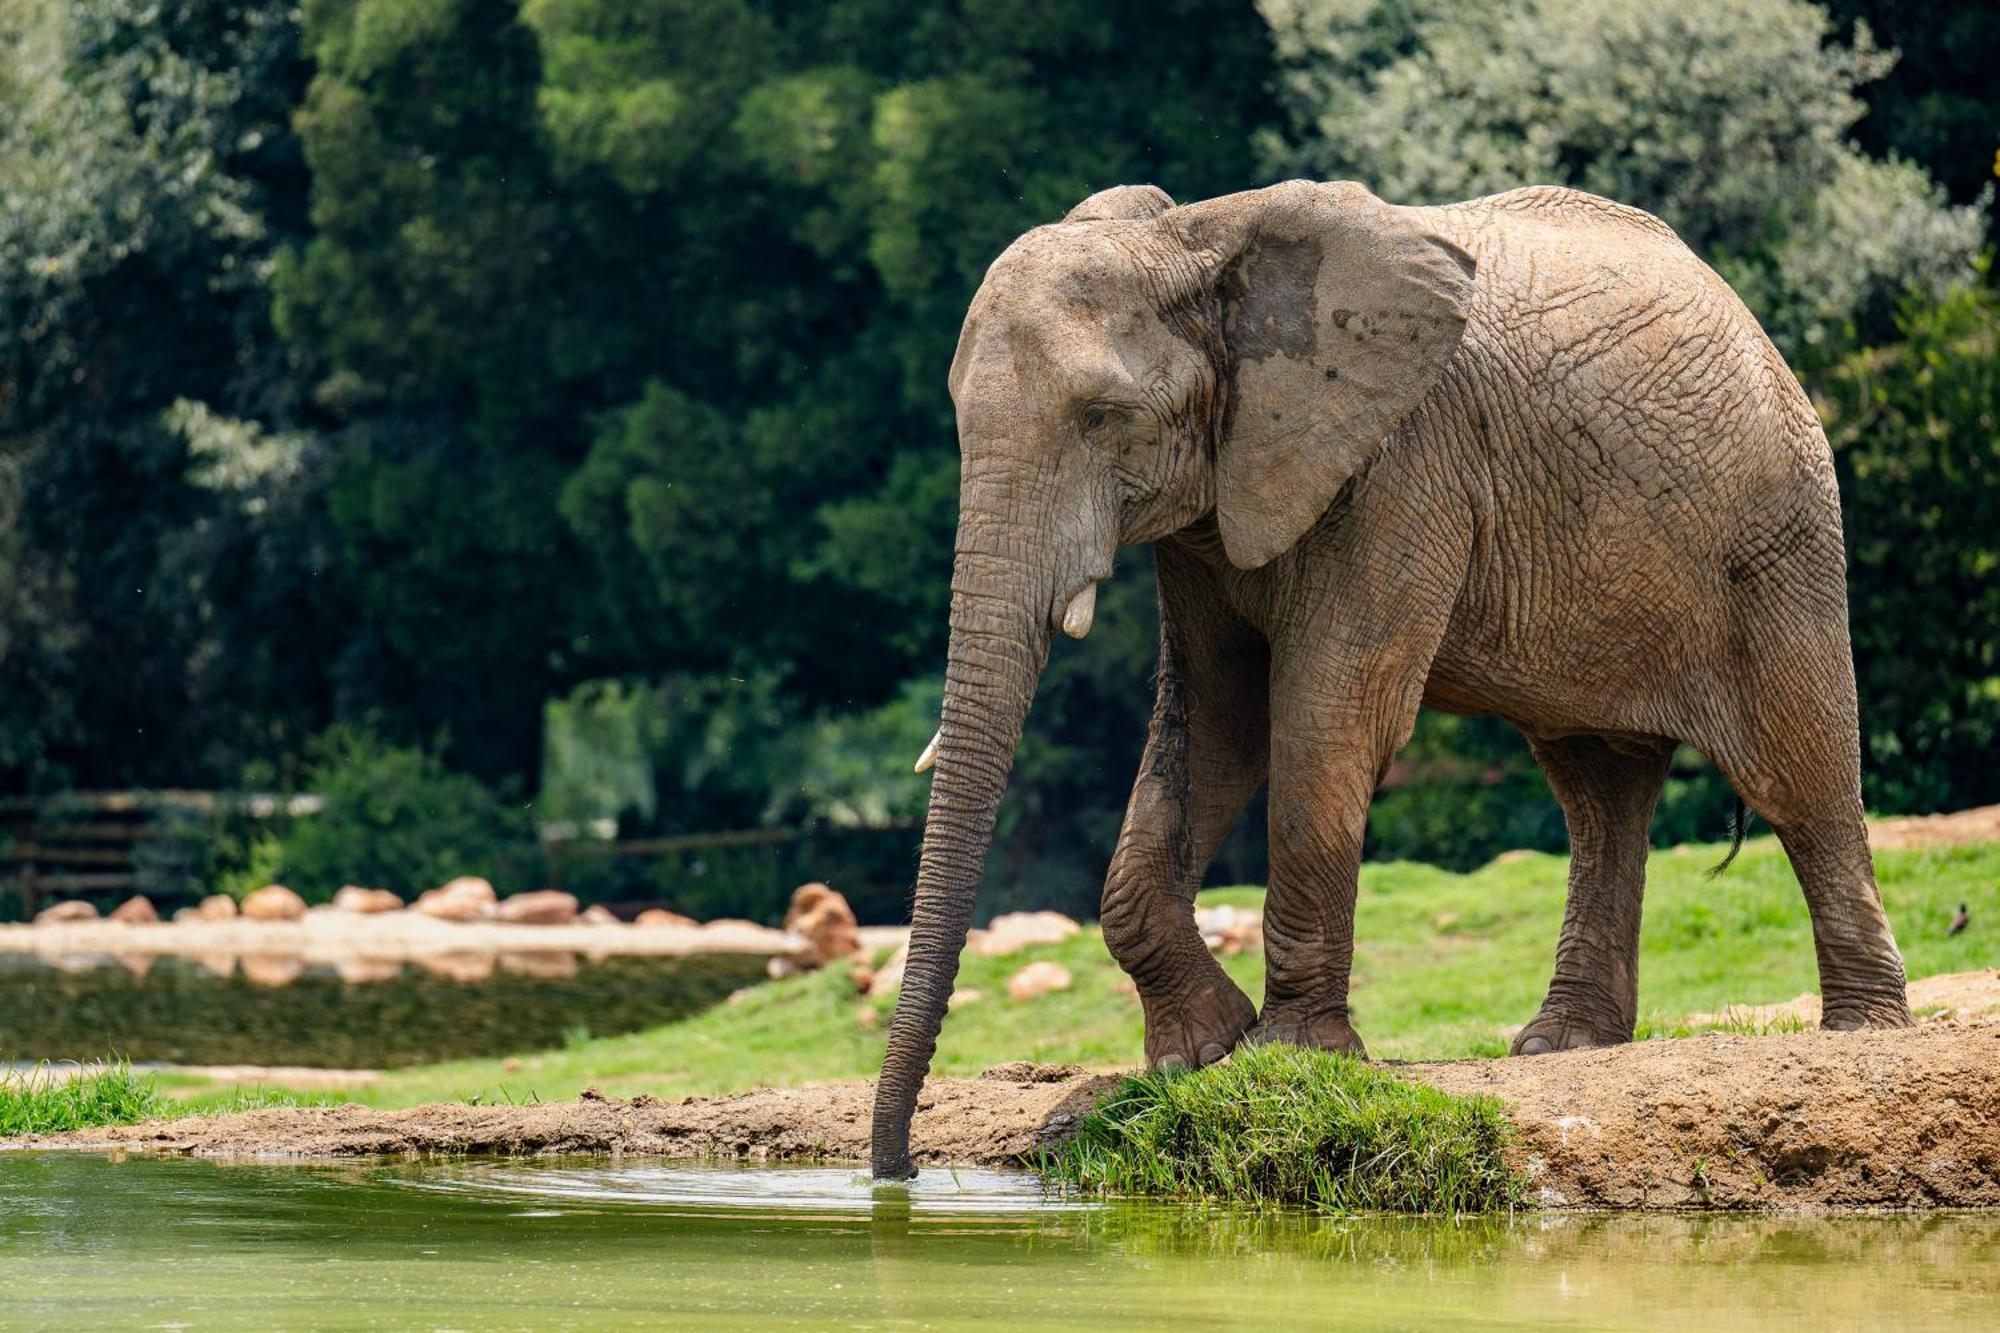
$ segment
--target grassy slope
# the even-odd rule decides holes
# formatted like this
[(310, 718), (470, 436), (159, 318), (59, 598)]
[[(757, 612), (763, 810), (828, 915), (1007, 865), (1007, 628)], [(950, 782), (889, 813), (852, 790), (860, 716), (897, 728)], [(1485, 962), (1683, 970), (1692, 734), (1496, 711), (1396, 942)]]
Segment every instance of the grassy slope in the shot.
[[(1505, 1029), (1533, 1016), (1549, 976), (1562, 909), (1565, 863), (1561, 857), (1526, 854), (1463, 876), (1413, 864), (1372, 864), (1363, 869), (1354, 1000), (1357, 1026), (1378, 1057), (1420, 1058), (1502, 1053)], [(874, 1074), (891, 1004), (857, 999), (842, 969), (748, 991), (738, 1001), (668, 1027), (522, 1057), (515, 1071), (496, 1061), (467, 1061), (398, 1072), (358, 1098), (384, 1107), (453, 1099), (511, 1100), (568, 1098), (590, 1084), (615, 1095), (704, 1093)], [(1815, 988), (1812, 947), (1802, 898), (1774, 839), (1753, 839), (1724, 877), (1703, 880), (1720, 847), (1684, 847), (1654, 854), (1643, 939), (1641, 1009), (1649, 1028), (1671, 1028), (1683, 1014), (1786, 999)], [(1093, 929), (1063, 944), (999, 959), (967, 956), (959, 983), (982, 997), (955, 1010), (945, 1026), (936, 1066), (941, 1072), (969, 1073), (1015, 1058), (1130, 1067), (1140, 1055), (1141, 1012)], [(1991, 942), (2000, 926), (2000, 844), (1926, 852), (1882, 853), (1877, 866), (1886, 902), (1913, 976), (1995, 966), (2000, 954)], [(1033, 957), (1065, 963), (1076, 979), (1073, 989), (1022, 1005), (1005, 998), (1005, 978)], [(1262, 994), (1262, 958), (1238, 957), (1224, 964), (1254, 999)], [(1975, 928), (1949, 940), (1943, 930), (1961, 900), (1973, 903)], [(1204, 895), (1204, 902), (1258, 903), (1262, 889), (1224, 889)], [(880, 1021), (867, 1031), (855, 1019), (872, 1002)]]

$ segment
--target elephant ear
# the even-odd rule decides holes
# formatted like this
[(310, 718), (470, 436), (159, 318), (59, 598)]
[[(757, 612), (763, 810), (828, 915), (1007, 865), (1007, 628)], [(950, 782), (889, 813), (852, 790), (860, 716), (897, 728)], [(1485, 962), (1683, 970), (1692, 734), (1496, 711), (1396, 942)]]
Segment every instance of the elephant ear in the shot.
[(1088, 196), (1065, 215), (1063, 222), (1152, 219), (1175, 206), (1171, 196), (1158, 186), (1148, 184), (1111, 187)]
[(1292, 547), (1322, 515), (1340, 490), (1430, 391), (1457, 349), (1468, 312), (1475, 264), (1471, 256), (1426, 228), (1422, 212), (1387, 205), (1359, 184), (1291, 182), (1177, 210), (1173, 218), (1187, 243), (1203, 253), (1220, 303), (1230, 384), (1216, 463), (1218, 524), (1227, 555), (1239, 568), (1257, 568)]

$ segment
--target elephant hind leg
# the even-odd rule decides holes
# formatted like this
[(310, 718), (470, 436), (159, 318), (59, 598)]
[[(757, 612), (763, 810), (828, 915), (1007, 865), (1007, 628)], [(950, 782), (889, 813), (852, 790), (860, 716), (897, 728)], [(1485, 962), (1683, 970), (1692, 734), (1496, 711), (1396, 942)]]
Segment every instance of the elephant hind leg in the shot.
[(1513, 1055), (1628, 1042), (1636, 1024), (1639, 932), (1650, 823), (1672, 754), (1671, 742), (1646, 740), (1613, 744), (1596, 736), (1574, 736), (1551, 740), (1531, 740), (1531, 747), (1565, 813), (1571, 852), (1567, 904), (1556, 956), (1555, 972), (1540, 1012), (1513, 1040)]
[[(1753, 662), (1734, 726), (1712, 744), (1701, 744), (1742, 798), (1776, 832), (1800, 881), (1811, 919), (1822, 994), (1823, 1028), (1903, 1027), (1909, 1024), (1904, 963), (1881, 903), (1872, 864), (1861, 795), (1855, 691), (1843, 616), (1791, 635)], [(1767, 631), (1758, 641), (1779, 642)]]

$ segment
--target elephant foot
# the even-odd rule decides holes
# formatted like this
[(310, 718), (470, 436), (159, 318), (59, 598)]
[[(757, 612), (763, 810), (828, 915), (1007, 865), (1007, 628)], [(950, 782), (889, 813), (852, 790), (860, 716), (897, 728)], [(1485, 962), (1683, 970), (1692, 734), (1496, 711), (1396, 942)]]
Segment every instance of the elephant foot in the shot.
[(1365, 1045), (1345, 1014), (1327, 1011), (1315, 1013), (1280, 1007), (1267, 1010), (1244, 1037), (1245, 1043), (1283, 1043), (1332, 1051), (1366, 1059), (1367, 1055)]
[(1906, 1028), (1914, 1023), (1900, 986), (1894, 996), (1824, 996), (1822, 1004), (1822, 1017), (1820, 1026), (1823, 1030), (1842, 1031)]
[(1203, 986), (1186, 998), (1166, 999), (1145, 998), (1145, 1049), (1148, 1071), (1171, 1071), (1203, 1067), (1223, 1060), (1241, 1039), (1256, 1017), (1254, 1006), (1238, 987), (1226, 979)]
[(1510, 1055), (1537, 1055), (1558, 1051), (1615, 1045), (1630, 1042), (1634, 1024), (1614, 1016), (1594, 1016), (1546, 1008), (1516, 1035), (1510, 1049)]

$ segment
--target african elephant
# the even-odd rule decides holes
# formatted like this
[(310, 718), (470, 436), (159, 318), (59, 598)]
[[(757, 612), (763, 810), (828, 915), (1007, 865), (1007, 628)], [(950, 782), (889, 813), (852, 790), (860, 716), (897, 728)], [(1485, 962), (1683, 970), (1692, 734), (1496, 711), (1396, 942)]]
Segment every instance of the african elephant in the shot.
[[(1347, 1004), (1357, 872), (1369, 799), (1420, 708), (1503, 716), (1525, 733), (1566, 814), (1572, 849), (1567, 906), (1547, 1000), (1513, 1045), (1517, 1054), (1630, 1040), (1636, 1020), (1636, 961), (1648, 824), (1676, 743), (1698, 746), (1779, 836), (1805, 890), (1829, 1028), (1907, 1025), (1904, 969), (1874, 882), (1863, 816), (1839, 500), (1827, 443), (1800, 385), (1740, 300), (1663, 223), (1643, 212), (1566, 188), (1531, 188), (1440, 207), (1391, 207), (1356, 183), (1292, 182), (1181, 207), (1152, 186), (1111, 188), (1015, 241), (992, 265), (970, 306), (949, 376), (963, 458), (947, 675), (907, 968), (876, 1093), (871, 1162), (878, 1177), (911, 1175), (907, 1128), (953, 983), (996, 810), (1054, 629), (1083, 636), (1118, 546), (1154, 543), (1161, 630), (1157, 699), (1144, 756), (1103, 892), (1102, 931), (1142, 997), (1149, 1066), (1205, 1065), (1244, 1040), (1278, 1039), (1361, 1053)], [(1208, 956), (1189, 905), (1216, 845), (1255, 790), (1269, 782), (1267, 990), (1259, 1012)]]

